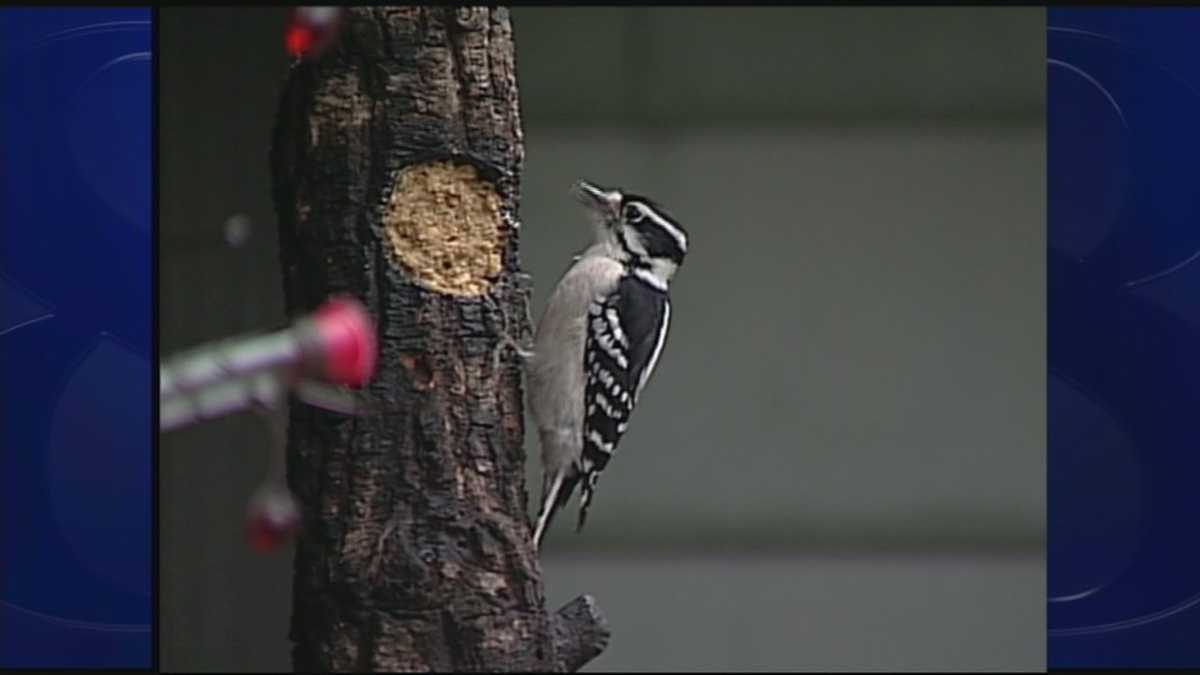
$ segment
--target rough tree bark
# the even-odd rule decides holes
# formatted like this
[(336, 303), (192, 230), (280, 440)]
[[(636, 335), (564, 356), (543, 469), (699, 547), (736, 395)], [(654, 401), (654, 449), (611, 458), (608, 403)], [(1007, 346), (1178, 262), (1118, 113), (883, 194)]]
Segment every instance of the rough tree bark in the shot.
[(305, 527), (297, 542), (291, 635), (296, 670), (477, 671), (574, 671), (603, 650), (609, 633), (592, 599), (583, 596), (556, 613), (546, 612), (539, 563), (530, 540), (524, 467), (521, 367), (514, 347), (528, 340), (529, 285), (519, 266), (517, 209), (523, 150), (510, 19), (504, 8), (351, 8), (336, 43), (318, 59), (292, 67), (279, 108), (271, 159), (287, 310), (292, 317), (307, 313), (332, 294), (348, 293), (362, 300), (378, 323), (380, 364), (364, 395), (374, 412), (352, 418), (293, 403), (289, 417), (288, 479), (304, 510)]

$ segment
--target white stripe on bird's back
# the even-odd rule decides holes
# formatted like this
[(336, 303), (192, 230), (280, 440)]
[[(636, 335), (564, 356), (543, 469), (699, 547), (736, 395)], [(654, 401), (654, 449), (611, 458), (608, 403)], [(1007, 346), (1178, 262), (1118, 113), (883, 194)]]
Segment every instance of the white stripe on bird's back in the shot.
[(635, 401), (640, 395), (655, 367), (663, 349), (669, 326), (671, 307), (669, 299), (664, 301), (663, 310), (663, 316), (657, 340), (651, 357), (646, 367), (641, 374), (636, 392), (634, 394)]

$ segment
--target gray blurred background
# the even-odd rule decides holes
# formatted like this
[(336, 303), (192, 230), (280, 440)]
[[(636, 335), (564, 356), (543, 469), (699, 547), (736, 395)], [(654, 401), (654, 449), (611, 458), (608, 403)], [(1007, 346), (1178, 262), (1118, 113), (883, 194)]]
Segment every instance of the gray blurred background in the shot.
[[(573, 513), (550, 532), (542, 561), (553, 608), (584, 591), (595, 595), (613, 623), (612, 645), (587, 670), (1043, 670), (1045, 666), (1045, 272), (1044, 10), (1035, 8), (653, 8), (513, 9), (527, 154), (522, 205), (522, 260), (535, 281), (534, 316), (571, 255), (585, 244), (589, 229), (567, 190), (578, 176), (656, 197), (691, 230), (691, 251), (674, 287), (673, 330), (656, 375), (606, 476), (583, 535), (572, 532)], [(267, 156), (271, 126), (287, 65), (282, 48), (283, 9), (163, 8), (160, 41), (160, 324), (163, 355), (219, 337), (279, 326), (284, 319)], [(265, 431), (254, 418), (231, 418), (165, 436), (161, 445), (161, 664), (165, 670), (287, 670), (291, 550), (263, 558), (248, 551), (240, 529), (248, 495), (265, 471)], [(538, 480), (537, 446), (529, 437), (529, 478)]]

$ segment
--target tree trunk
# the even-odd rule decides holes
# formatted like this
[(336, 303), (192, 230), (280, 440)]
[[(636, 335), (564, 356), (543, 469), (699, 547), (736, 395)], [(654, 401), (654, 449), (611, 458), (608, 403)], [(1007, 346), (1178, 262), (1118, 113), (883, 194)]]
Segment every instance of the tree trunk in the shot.
[(517, 211), (523, 150), (509, 13), (504, 8), (350, 8), (336, 41), (324, 55), (292, 67), (281, 99), (271, 157), (288, 314), (305, 315), (332, 294), (348, 293), (363, 301), (377, 323), (380, 353), (377, 373), (363, 394), (372, 412), (350, 418), (293, 402), (289, 418), (288, 481), (303, 509), (305, 526), (297, 541), (291, 634), (295, 670), (422, 671), (574, 670), (601, 652), (609, 634), (591, 598), (578, 598), (556, 614), (546, 612), (540, 570), (527, 519), (521, 363), (514, 347), (528, 340), (529, 285), (519, 265)]

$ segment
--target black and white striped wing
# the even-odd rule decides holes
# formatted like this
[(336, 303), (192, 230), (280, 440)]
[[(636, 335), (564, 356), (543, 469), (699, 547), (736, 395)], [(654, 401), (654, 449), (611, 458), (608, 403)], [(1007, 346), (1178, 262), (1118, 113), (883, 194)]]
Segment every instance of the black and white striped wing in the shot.
[(640, 394), (653, 372), (665, 343), (670, 317), (670, 302), (666, 293), (633, 276), (621, 281), (613, 293), (593, 303), (587, 317), (587, 335), (584, 354), (585, 382), (585, 415), (583, 429), (583, 449), (580, 468), (583, 475), (578, 529), (582, 528), (598, 477), (607, 465), (628, 425), (631, 414)]

